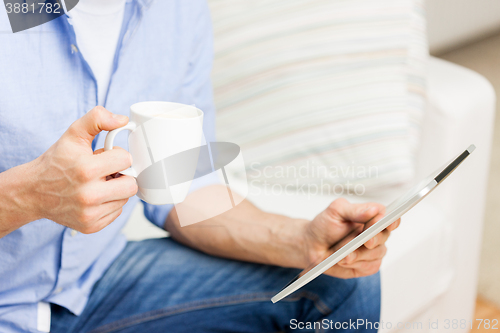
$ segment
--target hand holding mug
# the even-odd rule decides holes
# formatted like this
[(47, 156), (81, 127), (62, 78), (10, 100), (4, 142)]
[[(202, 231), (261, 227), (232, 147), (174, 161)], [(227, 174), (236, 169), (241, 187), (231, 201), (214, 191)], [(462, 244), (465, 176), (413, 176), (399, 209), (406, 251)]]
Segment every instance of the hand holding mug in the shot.
[(95, 136), (102, 131), (110, 131), (125, 125), (129, 119), (125, 116), (113, 114), (102, 107), (97, 106), (72, 124), (57, 142), (38, 158), (31, 162), (30, 168), (33, 172), (33, 185), (29, 195), (31, 199), (34, 215), (37, 219), (46, 218), (86, 234), (96, 232), (104, 228), (120, 215), (125, 204), (137, 191), (137, 185), (134, 177), (126, 176), (112, 178), (108, 176), (131, 166), (132, 160), (128, 152), (120, 148), (107, 151), (92, 151), (92, 142)]

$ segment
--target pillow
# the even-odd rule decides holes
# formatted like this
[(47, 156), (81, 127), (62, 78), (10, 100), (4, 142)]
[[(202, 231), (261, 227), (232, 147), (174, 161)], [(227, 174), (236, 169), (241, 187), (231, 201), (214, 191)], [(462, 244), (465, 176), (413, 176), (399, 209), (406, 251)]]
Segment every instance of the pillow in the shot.
[(420, 124), (425, 104), (425, 61), (428, 55), (422, 0), (209, 0), (214, 25), (215, 57), (212, 79), (217, 110), (217, 140), (237, 143), (241, 147), (250, 183), (278, 191), (295, 189), (311, 193), (343, 195), (350, 194), (362, 195), (403, 184), (413, 179)]

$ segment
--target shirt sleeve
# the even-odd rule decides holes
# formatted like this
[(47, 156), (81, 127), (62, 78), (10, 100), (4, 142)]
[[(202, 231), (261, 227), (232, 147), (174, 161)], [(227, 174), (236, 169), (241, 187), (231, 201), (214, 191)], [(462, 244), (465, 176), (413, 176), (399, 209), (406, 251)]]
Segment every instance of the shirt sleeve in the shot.
[(147, 219), (159, 227), (163, 229), (166, 219), (168, 215), (174, 206), (174, 205), (170, 204), (164, 205), (153, 205), (142, 201), (144, 205), (144, 214)]
[[(189, 53), (191, 54), (189, 68), (183, 84), (181, 88), (181, 93), (179, 102), (195, 106), (204, 112), (204, 118), (203, 129), (206, 142), (215, 142), (215, 108), (213, 98), (213, 91), (210, 77), (213, 61), (213, 40), (212, 25), (208, 5), (205, 0), (190, 1), (189, 10), (192, 16), (188, 20), (191, 26), (193, 21), (197, 23), (190, 32), (188, 37), (191, 41)], [(175, 205), (170, 205), (172, 204), (156, 206), (144, 202), (144, 213), (147, 218), (156, 225), (162, 228), (169, 213)], [(190, 188), (190, 192), (211, 184), (220, 183), (220, 180), (216, 176), (208, 177), (204, 182), (197, 182)]]

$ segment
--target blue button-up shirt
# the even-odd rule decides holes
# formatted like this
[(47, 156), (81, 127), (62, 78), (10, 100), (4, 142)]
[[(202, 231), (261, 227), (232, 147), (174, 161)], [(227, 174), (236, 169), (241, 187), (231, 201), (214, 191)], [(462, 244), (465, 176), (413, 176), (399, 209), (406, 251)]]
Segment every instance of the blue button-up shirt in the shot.
[[(26, 31), (12, 34), (6, 11), (0, 8), (0, 172), (32, 160), (44, 153), (59, 138), (72, 122), (81, 117), (97, 103), (96, 81), (90, 68), (78, 49), (73, 28), (67, 15)], [(158, 100), (194, 104), (205, 112), (204, 129), (207, 140), (212, 141), (214, 137), (214, 112), (210, 79), (212, 56), (211, 24), (206, 0), (133, 0), (126, 3), (126, 13), (116, 53), (114, 69), (104, 107), (114, 113), (128, 115), (130, 105), (137, 102)], [(41, 301), (58, 304), (78, 315), (84, 308), (93, 286), (124, 248), (126, 240), (121, 231), (138, 199), (134, 197), (126, 204), (120, 217), (100, 232), (88, 235), (72, 232), (66, 227), (45, 219), (34, 221), (0, 239), (0, 332), (37, 332), (37, 303)], [(158, 226), (162, 226), (171, 207), (145, 205), (145, 215)], [(126, 135), (116, 137), (115, 145), (127, 148)], [(94, 142), (95, 149), (103, 146), (105, 133), (101, 133)]]

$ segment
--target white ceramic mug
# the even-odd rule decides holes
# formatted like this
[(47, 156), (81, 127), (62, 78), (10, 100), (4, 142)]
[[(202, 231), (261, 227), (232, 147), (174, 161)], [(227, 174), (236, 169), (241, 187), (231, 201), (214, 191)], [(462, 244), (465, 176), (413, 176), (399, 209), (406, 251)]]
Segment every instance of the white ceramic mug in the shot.
[(183, 152), (197, 148), (205, 144), (202, 130), (203, 118), (203, 112), (195, 107), (178, 103), (162, 102), (142, 102), (134, 104), (130, 107), (130, 121), (127, 125), (109, 132), (106, 137), (104, 150), (112, 149), (115, 136), (121, 131), (126, 130), (130, 131), (128, 139), (130, 153), (133, 159), (132, 167), (119, 173), (137, 178), (139, 190), (137, 194), (139, 198), (149, 203), (157, 205), (170, 204), (175, 204), (183, 201), (188, 193), (191, 181), (194, 176), (197, 161), (192, 160), (178, 166), (185, 180), (181, 183), (169, 180), (167, 168), (173, 169), (165, 162), (170, 157)]

